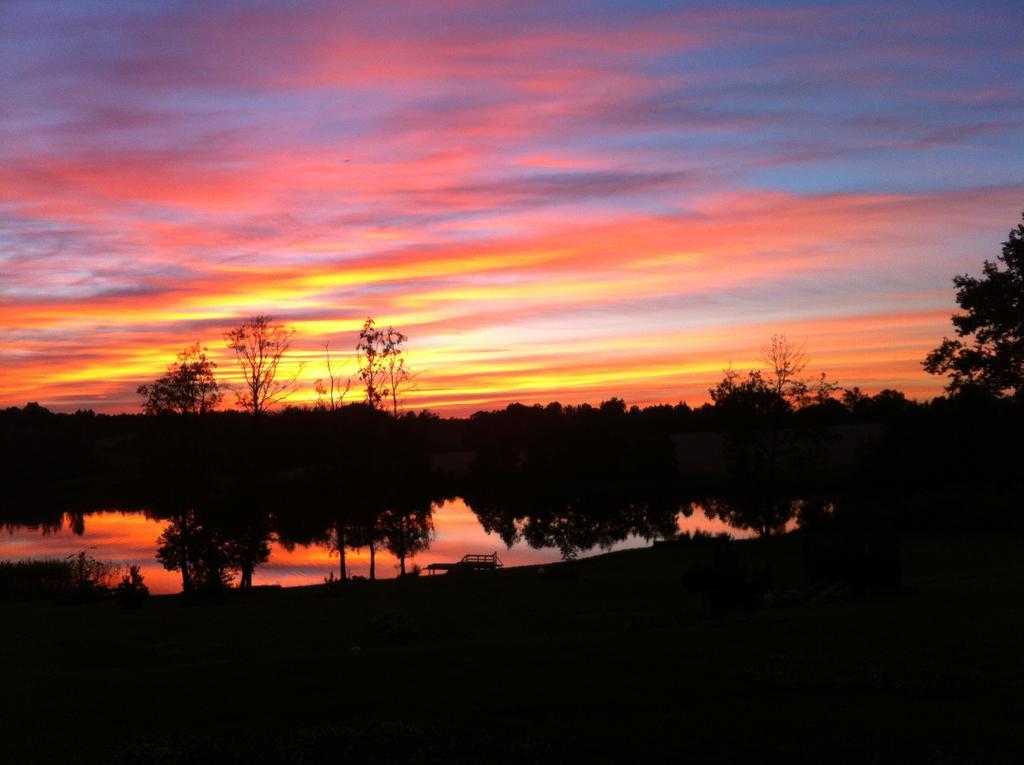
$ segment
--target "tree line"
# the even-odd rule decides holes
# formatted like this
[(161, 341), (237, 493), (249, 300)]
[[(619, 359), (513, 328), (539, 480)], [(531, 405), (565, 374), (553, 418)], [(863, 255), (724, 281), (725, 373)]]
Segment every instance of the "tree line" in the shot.
[[(779, 334), (765, 342), (760, 369), (725, 371), (704, 405), (629, 406), (619, 397), (592, 405), (520, 405), (455, 419), (401, 411), (401, 393), (413, 377), (406, 366), (404, 333), (365, 320), (357, 342), (359, 402), (345, 402), (354, 382), (337, 376), (330, 348), (325, 346), (326, 377), (319, 381), (320, 400), (314, 408), (285, 407), (268, 416), (273, 404), (283, 402), (298, 378), (279, 374), (293, 332), (267, 316), (255, 316), (224, 336), (241, 369), (243, 384), (234, 392), (241, 411), (218, 410), (223, 393), (201, 345), (187, 347), (160, 379), (141, 387), (144, 415), (53, 414), (37, 404), (0, 411), (0, 471), (6, 492), (0, 523), (16, 523), (25, 516), (47, 525), (99, 506), (143, 507), (170, 524), (158, 543), (161, 562), (181, 573), (185, 590), (218, 587), (235, 578), (245, 588), (269, 553), (269, 543), (326, 545), (339, 555), (339, 579), (347, 577), (346, 550), (369, 549), (373, 577), (377, 550), (386, 549), (397, 557), (400, 569), (430, 541), (435, 502), (462, 495), (486, 527), (507, 541), (558, 547), (565, 556), (633, 534), (650, 537), (674, 534), (676, 517), (698, 508), (762, 535), (778, 533), (812, 509), (834, 506), (832, 500), (887, 502), (925, 491), (954, 495), (958, 485), (975, 492), (1020, 486), (1017, 441), (1024, 418), (1021, 311), (1024, 300), (1024, 224), (1012, 231), (997, 264), (986, 262), (983, 278), (957, 277), (957, 340), (946, 339), (923, 363), (930, 372), (950, 375), (946, 394), (922, 403), (889, 389), (870, 396), (855, 388), (843, 389), (826, 374), (809, 375), (806, 350)], [(689, 470), (681, 434), (715, 433), (723, 467), (716, 475)], [(858, 447), (840, 465), (830, 457), (844, 442)]]
[[(286, 547), (320, 545), (337, 555), (336, 577), (349, 575), (348, 552), (361, 549), (370, 555), (370, 577), (379, 575), (379, 552), (393, 554), (400, 574), (413, 572), (409, 562), (432, 541), (434, 509), (447, 498), (462, 497), (484, 527), (507, 542), (557, 548), (566, 558), (631, 537), (673, 537), (679, 513), (707, 512), (762, 535), (775, 535), (816, 508), (913, 507), (920, 496), (937, 496), (949, 504), (948, 523), (977, 523), (995, 495), (1019, 490), (1018, 441), (1024, 410), (1014, 399), (958, 393), (921, 404), (894, 393), (785, 404), (756, 390), (732, 394), (702, 406), (629, 407), (619, 398), (595, 406), (517, 405), (460, 419), (408, 413), (397, 418), (360, 402), (332, 411), (292, 408), (261, 419), (228, 410), (199, 417), (120, 415), (57, 415), (31, 407), (0, 413), (4, 453), (4, 495), (0, 524), (60, 527), (68, 516), (81, 528), (93, 510), (112, 507), (141, 510), (168, 524), (157, 545), (160, 562), (181, 575), (183, 590), (199, 592), (232, 583), (249, 588), (273, 541)], [(690, 469), (687, 435), (698, 437), (698, 448), (721, 450), (722, 471), (710, 475)], [(829, 455), (865, 428), (870, 432), (847, 463), (834, 464)], [(942, 519), (933, 515), (920, 521), (934, 527)]]
[[(301, 363), (290, 377), (282, 374), (281, 364), (290, 348), (294, 330), (266, 315), (257, 315), (225, 333), (226, 346), (234, 356), (243, 381), (234, 390), (237, 407), (255, 416), (263, 415), (294, 392), (303, 367)], [(208, 349), (197, 342), (185, 348), (169, 366), (164, 374), (152, 382), (140, 385), (136, 391), (143, 397), (142, 410), (149, 415), (171, 414), (200, 415), (215, 411), (223, 399), (224, 393), (215, 373), (217, 364), (207, 356)], [(392, 326), (378, 327), (374, 319), (367, 317), (359, 333), (356, 349), (357, 381), (363, 395), (363, 402), (372, 408), (389, 410), (397, 418), (402, 398), (416, 376), (407, 366), (406, 349), (407, 336)], [(314, 387), (318, 397), (316, 407), (333, 411), (342, 405), (352, 386), (352, 378), (345, 378), (335, 370), (336, 358), (332, 358), (329, 344), (324, 344), (324, 355), (327, 377), (315, 380)]]
[[(962, 311), (951, 318), (958, 338), (947, 338), (922, 361), (928, 373), (950, 376), (947, 390), (954, 393), (975, 389), (997, 396), (1024, 397), (1024, 222), (1011, 230), (996, 261), (985, 261), (981, 278), (966, 274), (955, 276), (956, 300)], [(235, 390), (236, 404), (243, 410), (259, 416), (287, 398), (295, 387), (302, 364), (290, 378), (280, 375), (280, 365), (289, 348), (294, 331), (267, 315), (257, 315), (225, 333), (224, 340), (236, 359), (243, 381)], [(774, 335), (762, 352), (768, 370), (752, 370), (744, 377), (730, 368), (720, 383), (708, 392), (715, 403), (731, 397), (773, 397), (778, 402), (805, 404), (813, 400), (820, 404), (835, 397), (840, 388), (823, 374), (811, 384), (798, 376), (807, 364), (803, 349), (790, 344), (784, 336)], [(366, 406), (388, 409), (398, 417), (401, 397), (416, 376), (407, 367), (406, 348), (407, 336), (393, 326), (379, 327), (368, 317), (360, 330), (357, 345), (357, 382)], [(161, 378), (138, 387), (146, 414), (202, 414), (215, 410), (224, 397), (214, 372), (216, 366), (198, 341), (183, 350)], [(352, 387), (352, 379), (337, 374), (328, 343), (324, 347), (327, 376), (316, 381), (317, 407), (336, 410)], [(845, 403), (855, 405), (862, 394), (857, 388), (841, 392)]]

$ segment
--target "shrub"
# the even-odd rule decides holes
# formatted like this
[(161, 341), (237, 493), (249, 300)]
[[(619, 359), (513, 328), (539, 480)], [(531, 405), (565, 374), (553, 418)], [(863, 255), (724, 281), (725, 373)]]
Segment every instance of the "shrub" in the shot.
[(128, 608), (139, 608), (149, 596), (149, 591), (139, 567), (131, 564), (114, 591), (120, 604)]
[(63, 559), (25, 560), (14, 562), (0, 562), (0, 599), (31, 599), (54, 598), (89, 599), (106, 596), (114, 589), (118, 579), (119, 567), (112, 563), (96, 560), (83, 551)]
[(25, 560), (16, 562), (0, 561), (0, 600), (50, 598), (68, 594), (72, 589), (72, 567), (69, 560)]
[(113, 564), (95, 559), (88, 555), (84, 550), (66, 559), (70, 561), (73, 592), (79, 596), (88, 596), (104, 594), (110, 591), (113, 587), (117, 577), (118, 567)]

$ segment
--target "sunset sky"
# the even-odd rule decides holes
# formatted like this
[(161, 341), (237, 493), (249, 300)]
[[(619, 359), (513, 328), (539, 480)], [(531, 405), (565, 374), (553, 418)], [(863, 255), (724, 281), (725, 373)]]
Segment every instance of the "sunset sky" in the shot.
[(717, 3), (714, 12), (678, 2), (547, 2), (536, 3), (2, 2), (0, 13), (0, 407), (34, 400), (57, 410), (137, 411), (137, 385), (159, 375), (185, 345), (201, 340), (231, 378), (223, 332), (255, 313), (269, 313), (297, 330), (288, 364), (306, 363), (294, 402), (311, 401), (325, 343), (349, 361), (364, 317), (397, 326), (409, 336), (409, 363), (420, 375), (407, 405), (456, 415), (517, 401), (701, 402), (724, 366), (756, 366), (761, 345), (776, 331), (806, 345), (811, 368), (871, 392), (895, 386), (918, 398), (938, 393), (943, 382), (925, 375), (919, 362), (951, 329), (952, 277), (993, 258), (1024, 207), (1024, 4), (1006, 3)]

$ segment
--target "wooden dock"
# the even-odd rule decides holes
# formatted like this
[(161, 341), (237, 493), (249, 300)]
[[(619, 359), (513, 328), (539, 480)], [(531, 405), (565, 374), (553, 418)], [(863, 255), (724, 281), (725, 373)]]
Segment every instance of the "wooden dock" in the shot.
[(460, 561), (452, 563), (431, 563), (425, 569), (431, 576), (439, 572), (494, 570), (502, 567), (503, 563), (499, 560), (497, 552), (490, 554), (466, 554)]

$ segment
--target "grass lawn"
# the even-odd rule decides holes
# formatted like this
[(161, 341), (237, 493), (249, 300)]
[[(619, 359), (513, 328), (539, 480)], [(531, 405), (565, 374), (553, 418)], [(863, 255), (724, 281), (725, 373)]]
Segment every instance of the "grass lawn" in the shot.
[[(0, 604), (1, 762), (338, 762), (354, 758), (367, 762), (752, 761), (829, 762), (1014, 762), (1024, 757), (1021, 717), (1024, 571), (1019, 534), (978, 533), (957, 538), (914, 539), (904, 542), (904, 588), (857, 597), (844, 590), (750, 610), (710, 612), (683, 584), (683, 572), (709, 552), (705, 547), (676, 545), (624, 551), (562, 565), (455, 576), (230, 594), (219, 602), (184, 605), (177, 596), (154, 597), (140, 610), (125, 610), (110, 602), (62, 605), (42, 602)], [(799, 539), (735, 542), (743, 560), (770, 566), (777, 593), (800, 588)]]

